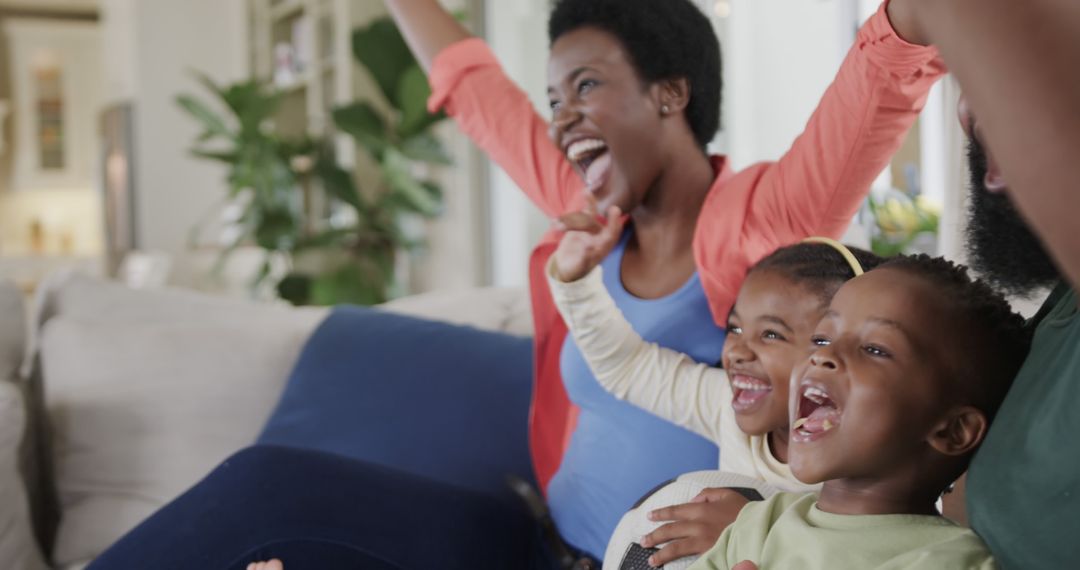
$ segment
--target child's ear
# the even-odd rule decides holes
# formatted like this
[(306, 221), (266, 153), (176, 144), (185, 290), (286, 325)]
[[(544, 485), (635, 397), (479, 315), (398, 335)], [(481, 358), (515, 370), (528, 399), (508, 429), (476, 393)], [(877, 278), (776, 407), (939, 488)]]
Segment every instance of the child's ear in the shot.
[(928, 443), (937, 451), (947, 456), (958, 456), (966, 454), (974, 450), (982, 441), (988, 428), (988, 422), (983, 412), (970, 406), (964, 406), (950, 410), (942, 420), (935, 426), (928, 439)]

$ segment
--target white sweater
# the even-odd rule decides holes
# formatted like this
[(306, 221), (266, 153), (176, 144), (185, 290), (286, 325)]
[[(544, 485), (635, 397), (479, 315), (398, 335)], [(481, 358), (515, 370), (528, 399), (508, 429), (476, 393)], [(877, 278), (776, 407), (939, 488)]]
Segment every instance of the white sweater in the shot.
[(626, 320), (603, 285), (601, 269), (597, 267), (581, 280), (567, 283), (555, 278), (549, 264), (548, 279), (553, 297), (578, 347), (599, 383), (613, 395), (673, 423), (715, 441), (720, 449), (719, 469), (756, 478), (785, 491), (798, 492), (818, 491), (821, 485), (807, 485), (794, 478), (789, 467), (775, 458), (769, 449), (767, 437), (749, 436), (739, 429), (731, 406), (733, 395), (726, 373), (723, 369), (695, 362), (685, 354), (644, 341)]

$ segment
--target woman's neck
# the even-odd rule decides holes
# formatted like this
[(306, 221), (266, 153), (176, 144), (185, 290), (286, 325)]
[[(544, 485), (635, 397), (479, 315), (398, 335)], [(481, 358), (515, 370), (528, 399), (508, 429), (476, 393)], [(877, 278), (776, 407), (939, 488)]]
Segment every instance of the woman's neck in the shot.
[(689, 250), (693, 237), (697, 219), (705, 199), (714, 182), (716, 174), (708, 157), (703, 152), (696, 152), (689, 155), (683, 155), (682, 159), (674, 162), (661, 175), (647, 193), (644, 201), (630, 213), (634, 224), (636, 248), (643, 257), (650, 259), (671, 258)]

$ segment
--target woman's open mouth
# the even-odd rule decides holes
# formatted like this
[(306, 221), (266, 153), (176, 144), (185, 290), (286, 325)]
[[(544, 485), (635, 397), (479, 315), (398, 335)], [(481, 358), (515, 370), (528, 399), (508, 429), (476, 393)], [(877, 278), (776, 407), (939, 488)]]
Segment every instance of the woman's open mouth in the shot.
[(587, 138), (577, 140), (569, 144), (566, 149), (566, 156), (577, 168), (583, 177), (587, 186), (594, 188), (601, 186), (606, 180), (611, 168), (611, 155), (605, 142), (598, 138)]
[(741, 374), (732, 374), (730, 381), (733, 392), (732, 408), (738, 413), (748, 413), (754, 411), (760, 407), (772, 390), (772, 385), (767, 381)]
[(822, 386), (810, 384), (804, 384), (799, 387), (800, 391), (796, 412), (796, 418), (791, 427), (791, 440), (797, 442), (810, 442), (822, 438), (840, 425), (842, 411)]

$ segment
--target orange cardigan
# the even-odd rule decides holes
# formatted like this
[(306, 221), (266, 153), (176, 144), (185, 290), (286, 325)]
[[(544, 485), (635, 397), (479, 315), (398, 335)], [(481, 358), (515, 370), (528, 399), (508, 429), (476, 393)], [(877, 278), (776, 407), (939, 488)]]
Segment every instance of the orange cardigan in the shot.
[[(895, 34), (883, 7), (858, 32), (857, 40), (803, 132), (779, 161), (756, 164), (735, 174), (724, 157), (712, 157), (716, 177), (699, 216), (693, 246), (698, 270), (716, 323), (723, 325), (748, 268), (773, 250), (811, 235), (838, 236), (845, 230), (878, 174), (883, 170), (924, 105), (930, 86), (946, 72), (934, 48), (910, 45)], [(446, 47), (436, 58), (429, 78), (433, 91), (428, 108), (447, 110), (462, 130), (496, 162), (546, 215), (552, 218), (583, 208), (583, 183), (559, 149), (549, 140), (546, 121), (538, 115), (525, 94), (507, 77), (483, 40), (471, 38)], [(566, 395), (559, 370), (560, 352), (567, 330), (552, 302), (543, 269), (560, 236), (550, 231), (532, 253), (530, 263), (530, 282), (535, 328), (535, 375), (530, 421), (530, 447), (538, 480), (544, 488), (558, 468), (578, 413)]]

